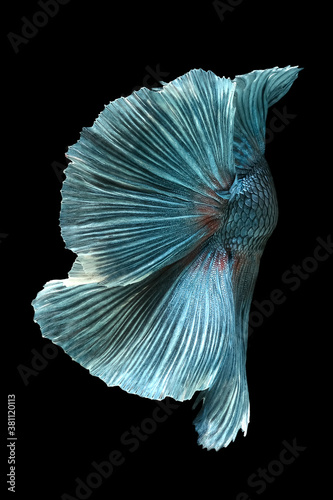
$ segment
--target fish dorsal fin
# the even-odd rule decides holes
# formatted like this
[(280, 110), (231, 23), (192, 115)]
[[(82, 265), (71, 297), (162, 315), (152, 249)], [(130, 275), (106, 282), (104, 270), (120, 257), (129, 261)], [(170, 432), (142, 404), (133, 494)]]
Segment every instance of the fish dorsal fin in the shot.
[[(126, 98), (120, 98), (107, 105), (91, 127), (83, 129), (79, 141), (69, 148), (68, 155), (71, 162), (67, 168), (62, 192), (61, 227), (66, 246), (80, 256), (89, 254), (91, 260), (82, 262), (85, 274), (81, 279), (76, 273), (75, 280), (104, 281), (111, 286), (136, 282), (183, 257), (201, 245), (219, 226), (227, 201), (216, 193), (228, 191), (235, 179), (235, 167), (233, 154), (234, 102), (235, 82), (199, 69), (193, 70), (165, 85), (159, 90), (140, 89)], [(94, 276), (89, 277), (90, 269)]]
[(287, 93), (295, 79), (296, 79), (301, 68), (288, 66), (284, 68), (275, 67), (271, 69), (263, 70), (256, 70), (244, 75), (239, 75), (232, 81), (236, 83), (235, 99), (236, 115), (235, 113), (234, 144), (234, 153), (237, 170), (240, 169), (247, 170), (253, 167), (257, 160), (263, 156), (265, 149), (266, 117), (268, 109), (278, 101)]

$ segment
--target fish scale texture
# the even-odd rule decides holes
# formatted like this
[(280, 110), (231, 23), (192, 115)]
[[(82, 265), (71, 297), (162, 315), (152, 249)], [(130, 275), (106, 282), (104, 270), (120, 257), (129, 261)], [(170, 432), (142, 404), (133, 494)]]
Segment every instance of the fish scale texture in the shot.
[(272, 177), (269, 170), (267, 163), (263, 160), (260, 166), (254, 167), (251, 176), (247, 176), (239, 181), (233, 191), (233, 195), (229, 202), (228, 213), (229, 217), (227, 222), (224, 227), (220, 229), (220, 238), (224, 248), (246, 251), (250, 253), (254, 251), (263, 251), (266, 242), (276, 226), (278, 215), (278, 210), (277, 199)]
[(44, 336), (63, 348), (66, 353), (109, 386), (119, 386), (128, 392), (152, 399), (172, 398), (181, 401), (191, 398), (199, 391), (195, 405), (201, 406), (194, 420), (199, 442), (204, 448), (218, 450), (233, 441), (241, 429), (246, 434), (249, 421), (249, 396), (246, 377), (246, 358), (249, 312), (261, 256), (267, 241), (277, 223), (278, 211), (273, 179), (265, 158), (265, 124), (268, 108), (284, 96), (298, 75), (299, 67), (289, 67), (255, 71), (229, 79), (197, 68), (155, 90), (142, 89), (125, 98), (117, 99), (106, 106), (92, 126), (82, 130), (79, 141), (68, 149), (69, 162), (63, 187), (60, 220), (61, 232), (67, 247), (78, 254), (67, 279), (48, 281), (33, 302), (35, 318)]

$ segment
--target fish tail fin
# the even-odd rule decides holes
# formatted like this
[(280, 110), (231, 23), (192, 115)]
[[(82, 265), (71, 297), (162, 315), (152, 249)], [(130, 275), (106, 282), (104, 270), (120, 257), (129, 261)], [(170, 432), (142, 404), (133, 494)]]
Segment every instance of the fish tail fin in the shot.
[(212, 244), (206, 244), (198, 254), (194, 254), (134, 284), (110, 287), (101, 282), (97, 274), (92, 278), (83, 271), (90, 268), (90, 261), (78, 261), (71, 272), (69, 279), (49, 281), (33, 302), (35, 313), (34, 319), (40, 326), (43, 335), (59, 346), (76, 361), (110, 386), (118, 386), (130, 393), (153, 399), (163, 399), (168, 396), (180, 401), (191, 399), (196, 391), (204, 391), (209, 387), (219, 370), (220, 362), (227, 347), (233, 319), (233, 300), (231, 280), (225, 253), (215, 249)]
[(220, 371), (217, 374), (214, 382), (209, 389), (199, 394), (194, 406), (203, 401), (202, 406), (194, 421), (195, 428), (199, 436), (198, 443), (208, 450), (213, 449), (218, 450), (229, 445), (231, 441), (234, 441), (240, 428), (246, 436), (250, 412), (249, 396), (246, 375), (244, 349), (236, 349), (233, 354), (229, 353), (225, 356), (222, 362)]

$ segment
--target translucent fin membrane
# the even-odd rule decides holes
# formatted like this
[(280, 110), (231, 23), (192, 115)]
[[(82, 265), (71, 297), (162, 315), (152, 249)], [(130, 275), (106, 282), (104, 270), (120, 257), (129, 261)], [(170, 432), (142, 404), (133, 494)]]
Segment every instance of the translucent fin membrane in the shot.
[(233, 102), (235, 84), (229, 80), (219, 78), (211, 72), (195, 70), (164, 86), (160, 91), (141, 90), (126, 98), (118, 99), (107, 106), (91, 128), (83, 129), (80, 140), (69, 149), (68, 156), (72, 162), (68, 167), (62, 192), (61, 227), (66, 246), (78, 254), (90, 254), (96, 274), (105, 279), (109, 285), (133, 283), (187, 255), (217, 230), (225, 202), (214, 191), (230, 189), (235, 177), (233, 146), (234, 107)]
[(287, 66), (286, 68), (280, 68), (276, 67), (268, 70), (257, 70), (245, 75), (239, 75), (233, 80), (236, 84), (235, 100), (236, 104), (235, 130), (234, 141), (235, 148), (234, 150), (236, 166), (245, 171), (250, 170), (258, 158), (264, 154), (265, 148), (266, 119), (269, 106), (273, 105), (285, 95), (298, 75), (300, 68)]
[(230, 281), (225, 254), (207, 246), (188, 262), (182, 261), (144, 281), (124, 287), (106, 287), (99, 284), (90, 284), (78, 286), (67, 286), (67, 280), (49, 282), (38, 295), (33, 304), (36, 310), (35, 319), (40, 325), (43, 333), (55, 343), (59, 345), (75, 360), (111, 386), (118, 385), (125, 390), (148, 398), (161, 399), (169, 396), (179, 400), (190, 399), (196, 391), (206, 389), (214, 378), (227, 345), (233, 322), (233, 298)]

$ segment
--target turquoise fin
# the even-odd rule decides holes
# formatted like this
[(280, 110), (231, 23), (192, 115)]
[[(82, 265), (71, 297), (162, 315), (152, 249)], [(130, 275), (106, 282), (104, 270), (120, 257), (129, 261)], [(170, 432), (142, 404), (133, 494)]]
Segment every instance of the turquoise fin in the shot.
[(245, 173), (254, 166), (257, 162), (262, 160), (265, 149), (266, 120), (268, 108), (272, 106), (286, 94), (297, 77), (301, 68), (288, 66), (284, 68), (275, 68), (264, 70), (256, 70), (247, 74), (236, 76), (233, 82), (236, 82), (235, 102), (236, 110), (234, 135), (234, 151), (236, 167), (238, 173)]
[(198, 253), (172, 265), (141, 282), (126, 286), (109, 287), (94, 283), (76, 285), (73, 277), (66, 280), (50, 281), (37, 296), (33, 303), (35, 310), (35, 320), (40, 326), (43, 335), (64, 349), (72, 358), (111, 386), (119, 386), (126, 391), (153, 399), (162, 399), (168, 396), (181, 401), (192, 397), (196, 391), (204, 390), (210, 386), (220, 368), (221, 360), (229, 345), (233, 322), (233, 298), (226, 254), (206, 244)]
[(124, 285), (138, 281), (187, 255), (200, 245), (218, 229), (227, 203), (215, 192), (228, 190), (234, 181), (236, 173), (233, 154), (234, 98), (235, 84), (229, 80), (201, 70), (194, 70), (156, 90), (142, 89), (125, 98), (120, 98), (106, 106), (91, 128), (84, 128), (79, 141), (69, 148), (68, 155), (71, 162), (67, 168), (62, 193), (62, 204), (60, 220), (62, 233), (66, 246), (81, 257), (89, 255), (89, 262), (81, 259), (85, 274), (99, 282), (103, 281), (107, 286)]

